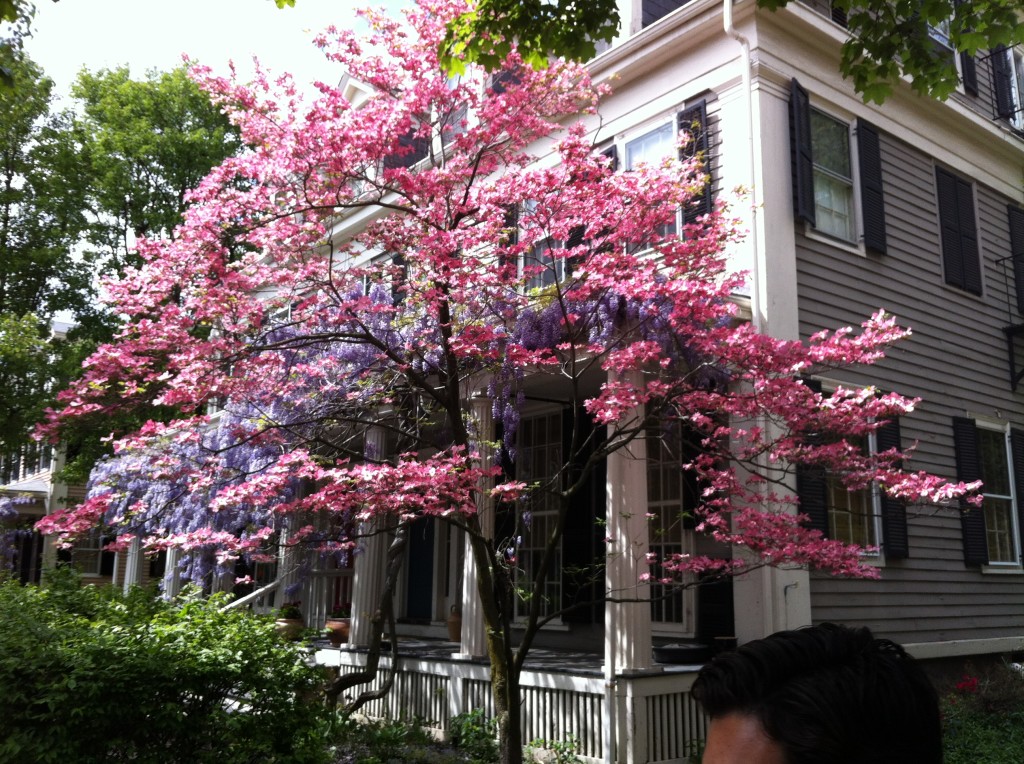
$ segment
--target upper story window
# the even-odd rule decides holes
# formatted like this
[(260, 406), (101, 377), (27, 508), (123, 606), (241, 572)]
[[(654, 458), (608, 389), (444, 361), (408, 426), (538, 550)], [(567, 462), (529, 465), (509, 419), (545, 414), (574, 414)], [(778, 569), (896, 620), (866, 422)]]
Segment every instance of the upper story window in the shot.
[(811, 106), (809, 95), (794, 78), (791, 83), (790, 118), (793, 159), (793, 188), (795, 217), (806, 224), (810, 230), (841, 242), (852, 244), (882, 254), (886, 253), (886, 234), (880, 133), (861, 118), (852, 123)]
[[(633, 139), (626, 141), (624, 145), (625, 161), (625, 167), (627, 171), (635, 169), (640, 164), (654, 167), (660, 165), (664, 159), (673, 157), (677, 154), (676, 143), (676, 136), (673, 124), (669, 121)], [(674, 220), (659, 227), (658, 233), (663, 237), (671, 236), (677, 233), (678, 223)]]
[(940, 167), (936, 167), (936, 187), (945, 283), (978, 295), (982, 295), (982, 277), (973, 190), (973, 184)]
[(958, 479), (968, 482), (983, 480), (983, 502), (981, 508), (969, 508), (962, 516), (963, 541), (965, 560), (968, 564), (982, 564), (997, 567), (1020, 566), (1021, 530), (1019, 507), (1023, 469), (1014, 469), (1024, 461), (1024, 431), (1011, 428), (1005, 424), (957, 417), (953, 419), (955, 452)]
[(839, 239), (852, 242), (856, 240), (854, 186), (850, 147), (850, 125), (813, 108), (810, 115), (813, 164), (814, 168), (815, 229)]

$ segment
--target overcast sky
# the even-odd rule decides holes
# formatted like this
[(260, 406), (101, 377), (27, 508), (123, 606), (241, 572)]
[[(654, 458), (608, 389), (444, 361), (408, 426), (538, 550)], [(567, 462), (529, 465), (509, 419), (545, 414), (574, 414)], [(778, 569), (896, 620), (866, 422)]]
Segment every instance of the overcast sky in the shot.
[(234, 60), (241, 73), (250, 74), (253, 54), (272, 72), (290, 71), (301, 83), (338, 78), (337, 65), (329, 64), (311, 42), (312, 35), (333, 23), (340, 28), (352, 28), (359, 23), (354, 10), (371, 4), (396, 9), (407, 4), (409, 0), (297, 0), (294, 8), (277, 9), (274, 0), (59, 0), (38, 0), (34, 35), (27, 45), (30, 55), (56, 83), (58, 94), (65, 95), (82, 66), (92, 71), (128, 63), (134, 76), (141, 77), (150, 67), (165, 71), (180, 64), (182, 52), (227, 75), (227, 61)]

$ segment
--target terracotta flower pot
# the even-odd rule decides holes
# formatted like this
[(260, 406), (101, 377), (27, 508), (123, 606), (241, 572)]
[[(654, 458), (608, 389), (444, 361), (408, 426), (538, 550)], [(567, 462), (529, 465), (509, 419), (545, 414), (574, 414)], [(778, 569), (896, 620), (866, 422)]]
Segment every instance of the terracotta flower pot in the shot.
[(449, 640), (457, 643), (461, 642), (462, 614), (453, 607), (447, 619), (447, 628)]
[(326, 627), (330, 641), (335, 646), (348, 642), (350, 633), (351, 623), (351, 618), (335, 618), (331, 617), (326, 620)]
[(305, 627), (303, 619), (283, 618), (279, 618), (275, 620), (275, 626), (279, 634), (285, 639), (294, 641), (298, 639)]

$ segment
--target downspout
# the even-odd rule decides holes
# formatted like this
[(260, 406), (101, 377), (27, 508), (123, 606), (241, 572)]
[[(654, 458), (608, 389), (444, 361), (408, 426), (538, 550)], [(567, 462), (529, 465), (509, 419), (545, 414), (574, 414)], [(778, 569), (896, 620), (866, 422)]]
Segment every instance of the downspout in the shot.
[(751, 196), (751, 221), (750, 234), (754, 259), (751, 271), (751, 310), (753, 327), (760, 333), (765, 329), (761, 308), (761, 271), (759, 259), (759, 244), (757, 212), (760, 204), (760, 191), (756, 183), (756, 161), (754, 119), (752, 97), (752, 69), (749, 40), (735, 29), (733, 18), (733, 5), (735, 0), (723, 0), (723, 25), (725, 33), (740, 44), (742, 56), (742, 82), (746, 112), (748, 176)]

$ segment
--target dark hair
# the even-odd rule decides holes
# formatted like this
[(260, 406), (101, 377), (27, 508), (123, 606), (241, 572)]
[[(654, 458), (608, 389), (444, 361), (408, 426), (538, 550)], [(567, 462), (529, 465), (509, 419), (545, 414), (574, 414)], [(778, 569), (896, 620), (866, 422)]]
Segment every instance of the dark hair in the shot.
[(827, 624), (778, 633), (746, 644), (731, 652), (720, 654), (701, 670), (691, 692), (713, 719), (733, 712), (758, 719), (767, 735), (782, 747), (788, 764), (941, 764), (943, 757), (940, 714), (937, 693), (920, 666), (901, 646), (889, 640), (875, 638), (869, 629)]

